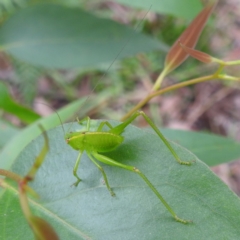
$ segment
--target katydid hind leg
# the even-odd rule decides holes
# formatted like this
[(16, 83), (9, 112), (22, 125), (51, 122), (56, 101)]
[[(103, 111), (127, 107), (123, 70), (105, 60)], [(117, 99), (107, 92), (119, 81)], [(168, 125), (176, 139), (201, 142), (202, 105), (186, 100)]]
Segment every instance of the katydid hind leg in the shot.
[(135, 119), (141, 115), (151, 127), (159, 137), (164, 143), (170, 151), (178, 163), (184, 165), (190, 165), (193, 163), (190, 161), (182, 161), (179, 157), (176, 152), (172, 147), (168, 141), (157, 127), (147, 115), (142, 111), (138, 111), (136, 112), (122, 123), (110, 130), (110, 132), (117, 134), (121, 134), (128, 125), (132, 123)]
[(168, 141), (157, 127), (152, 121), (143, 111), (138, 111), (139, 115), (142, 115), (147, 122), (152, 128), (155, 132), (161, 139), (168, 148), (178, 163), (184, 165), (191, 165), (192, 163), (192, 161), (182, 161), (179, 157), (176, 152), (172, 147)]
[[(90, 129), (90, 123), (91, 119), (88, 117), (86, 117), (80, 120), (77, 118), (78, 125), (79, 124), (81, 125), (83, 121), (84, 123), (86, 120), (86, 131), (89, 131)], [(97, 129), (97, 132), (101, 132), (103, 127), (104, 127), (105, 124), (106, 126), (110, 128), (108, 129), (113, 129), (113, 126), (107, 121), (103, 121), (105, 122), (101, 122)]]
[(86, 122), (86, 131), (89, 131), (90, 127), (90, 116), (89, 118), (88, 116), (80, 120), (77, 118), (77, 121), (80, 126), (82, 123), (83, 122), (87, 121)]
[(104, 121), (103, 123), (102, 121), (97, 130), (99, 132), (101, 132), (104, 125), (108, 126), (110, 130), (114, 128), (112, 126), (108, 121)]
[(140, 170), (133, 166), (122, 164), (108, 157), (93, 151), (92, 156), (99, 161), (112, 166), (119, 167), (124, 169), (138, 174), (145, 182), (155, 194), (163, 204), (170, 213), (174, 218), (175, 220), (185, 224), (188, 223), (192, 222), (192, 221), (179, 218), (170, 206), (158, 191), (150, 181)]

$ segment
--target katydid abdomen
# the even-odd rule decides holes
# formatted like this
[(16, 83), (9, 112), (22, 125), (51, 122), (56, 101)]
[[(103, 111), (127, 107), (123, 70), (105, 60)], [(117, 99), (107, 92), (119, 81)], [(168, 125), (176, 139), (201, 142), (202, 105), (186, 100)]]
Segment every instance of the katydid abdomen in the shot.
[(73, 148), (76, 150), (81, 151), (93, 152), (91, 151), (99, 152), (108, 152), (114, 149), (122, 143), (124, 139), (122, 136), (107, 132), (91, 132), (85, 131), (87, 132), (79, 132), (69, 133), (66, 138), (66, 142)]

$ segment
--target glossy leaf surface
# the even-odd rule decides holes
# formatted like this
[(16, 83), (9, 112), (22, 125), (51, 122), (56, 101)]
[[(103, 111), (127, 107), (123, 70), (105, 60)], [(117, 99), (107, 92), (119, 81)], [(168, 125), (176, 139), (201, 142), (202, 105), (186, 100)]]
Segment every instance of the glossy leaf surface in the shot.
[[(99, 18), (89, 13), (77, 8), (69, 8), (64, 6), (52, 4), (38, 4), (18, 11), (3, 24), (0, 30), (0, 41), (1, 49), (20, 59), (35, 65), (43, 66), (49, 68), (86, 68), (100, 66), (100, 64), (112, 62), (120, 52), (118, 59), (136, 54), (142, 52), (146, 52), (154, 50), (166, 50), (166, 46), (158, 41), (148, 36), (135, 31), (135, 30), (108, 19)], [(120, 50), (125, 46), (124, 52)]]

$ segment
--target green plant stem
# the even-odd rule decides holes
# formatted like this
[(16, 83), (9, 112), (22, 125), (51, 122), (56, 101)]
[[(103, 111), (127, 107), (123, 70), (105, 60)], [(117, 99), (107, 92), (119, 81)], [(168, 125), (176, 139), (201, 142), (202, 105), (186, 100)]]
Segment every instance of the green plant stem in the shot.
[(39, 128), (40, 128), (43, 134), (44, 140), (44, 145), (41, 151), (37, 157), (36, 158), (34, 163), (30, 169), (28, 173), (24, 178), (24, 179), (26, 182), (26, 183), (33, 180), (39, 168), (42, 164), (49, 150), (49, 141), (46, 132), (42, 126), (43, 125), (39, 124)]
[(17, 174), (4, 169), (0, 169), (0, 175), (4, 176), (13, 180), (17, 182), (21, 181), (23, 178)]
[(216, 80), (217, 77), (217, 79), (235, 81), (240, 81), (240, 78), (222, 74), (223, 75), (218, 74), (218, 70), (217, 72), (211, 75), (205, 76), (179, 83), (173, 85), (162, 89), (157, 91), (154, 91), (149, 94), (141, 101), (126, 114), (121, 120), (122, 121), (123, 121), (130, 117), (131, 115), (142, 107), (153, 98), (164, 93), (178, 89), (182, 87), (189, 86), (194, 84), (211, 80)]
[(21, 181), (20, 183), (19, 181), (19, 198), (22, 210), (29, 224), (31, 225), (31, 218), (32, 214), (30, 210), (27, 197), (26, 193), (26, 189), (27, 183), (25, 181)]
[(236, 61), (231, 61), (225, 62), (226, 67), (227, 66), (234, 65), (239, 65), (240, 64), (240, 60), (234, 60)]
[(221, 73), (218, 77), (219, 79), (224, 80), (236, 81), (240, 81), (240, 77), (236, 77), (228, 75), (222, 74)]
[(161, 86), (161, 84), (164, 78), (167, 74), (168, 72), (168, 68), (164, 68), (163, 70), (158, 77), (152, 89), (152, 91), (154, 91), (158, 90)]

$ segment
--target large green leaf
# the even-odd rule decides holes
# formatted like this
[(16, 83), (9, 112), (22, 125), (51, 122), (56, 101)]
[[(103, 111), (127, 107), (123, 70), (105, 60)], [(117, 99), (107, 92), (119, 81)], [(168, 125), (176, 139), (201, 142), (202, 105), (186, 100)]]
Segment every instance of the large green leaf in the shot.
[(220, 136), (212, 134), (189, 131), (178, 130), (164, 129), (163, 132), (166, 137), (171, 140), (177, 143), (181, 144), (181, 146), (185, 147), (193, 153), (200, 159), (208, 165), (213, 166), (232, 161), (240, 158), (240, 143), (233, 140), (233, 139)]
[(165, 14), (170, 14), (188, 19), (192, 19), (201, 9), (201, 4), (199, 0), (180, 0), (182, 1), (176, 0), (153, 0), (149, 1), (143, 0), (130, 0), (132, 1), (126, 0), (116, 0), (117, 2), (128, 5), (134, 7), (142, 8), (148, 10), (149, 10), (151, 6), (151, 11), (154, 11)]
[[(116, 197), (111, 197), (105, 185), (101, 174), (91, 161), (84, 154), (82, 159), (78, 173), (83, 180), (78, 187), (69, 187), (76, 180), (72, 174), (72, 169), (78, 153), (65, 143), (62, 129), (58, 127), (47, 132), (50, 142), (50, 150), (44, 163), (40, 169), (32, 186), (41, 196), (41, 201), (31, 200), (31, 206), (36, 215), (41, 216), (51, 223), (62, 239), (101, 239), (108, 240), (122, 239), (127, 240), (140, 239), (177, 239), (181, 240), (194, 239), (238, 239), (240, 235), (239, 223), (240, 219), (240, 202), (237, 196), (220, 180), (210, 171), (208, 167), (187, 150), (173, 143), (173, 145), (181, 159), (197, 161), (191, 166), (182, 166), (177, 163), (166, 147), (156, 135), (139, 129), (133, 126), (129, 126), (124, 133), (125, 140), (117, 149), (107, 155), (122, 163), (135, 166), (142, 170), (180, 217), (192, 220), (194, 222), (187, 225), (176, 222), (158, 199), (138, 175), (115, 167), (104, 166), (109, 182), (116, 194)], [(9, 190), (1, 190), (0, 209), (0, 239), (6, 239), (32, 239), (32, 234), (23, 219), (14, 188), (9, 187)], [(22, 175), (26, 174), (43, 144), (43, 138), (39, 137), (24, 150), (12, 166), (12, 170)], [(81, 128), (77, 123), (71, 126), (71, 132)], [(95, 130), (99, 122), (91, 121)], [(64, 125), (67, 130), (70, 125)]]
[[(24, 9), (17, 12), (3, 24), (0, 30), (0, 44), (2, 49), (22, 60), (38, 65), (50, 68), (83, 68), (96, 66), (102, 63), (112, 62), (121, 51), (120, 58), (133, 55), (142, 52), (150, 51), (158, 49), (166, 51), (166, 47), (158, 41), (146, 35), (139, 33), (128, 27), (108, 19), (102, 19), (76, 8), (68, 8), (64, 6), (51, 4), (39, 4)], [(120, 50), (126, 45), (124, 51)]]

